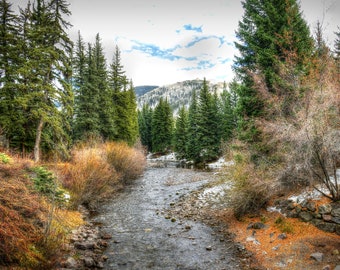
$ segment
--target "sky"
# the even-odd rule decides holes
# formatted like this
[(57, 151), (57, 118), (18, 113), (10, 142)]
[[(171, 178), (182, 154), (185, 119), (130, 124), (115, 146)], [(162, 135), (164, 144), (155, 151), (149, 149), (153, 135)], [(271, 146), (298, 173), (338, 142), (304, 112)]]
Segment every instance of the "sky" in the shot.
[[(238, 27), (238, 22), (242, 20), (243, 10), (240, 0), (108, 0), (69, 0), (72, 15), (68, 18), (73, 26), (69, 31), (71, 37), (75, 42), (79, 30), (85, 42), (94, 42), (96, 34), (99, 33), (109, 65), (112, 61), (112, 55), (117, 44), (121, 52), (121, 60), (128, 78), (132, 80), (135, 86), (146, 85), (156, 85), (160, 86), (193, 79), (206, 79), (213, 82), (232, 81), (234, 74), (231, 67), (237, 50), (234, 45), (236, 39), (235, 32)], [(300, 5), (305, 19), (313, 32), (318, 20), (322, 23), (325, 39), (329, 46), (333, 47), (335, 37), (334, 33), (340, 26), (340, 0), (301, 0)], [(28, 0), (15, 0), (11, 2), (16, 6), (24, 7)]]

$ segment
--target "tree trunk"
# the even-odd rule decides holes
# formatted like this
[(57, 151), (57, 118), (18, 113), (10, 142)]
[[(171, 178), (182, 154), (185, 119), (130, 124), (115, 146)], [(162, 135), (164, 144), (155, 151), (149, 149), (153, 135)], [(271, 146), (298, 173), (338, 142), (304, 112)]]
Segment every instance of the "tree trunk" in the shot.
[(41, 117), (38, 124), (36, 132), (36, 136), (34, 150), (34, 162), (36, 162), (36, 163), (40, 161), (40, 148), (41, 136), (44, 122), (42, 117)]

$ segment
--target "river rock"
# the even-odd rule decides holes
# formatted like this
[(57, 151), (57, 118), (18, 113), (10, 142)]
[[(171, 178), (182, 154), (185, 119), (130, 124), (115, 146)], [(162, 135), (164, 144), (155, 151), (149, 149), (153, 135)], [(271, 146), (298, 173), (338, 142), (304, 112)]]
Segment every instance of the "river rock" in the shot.
[(310, 257), (318, 262), (322, 262), (324, 257), (324, 254), (319, 252), (318, 252), (311, 254)]
[(336, 224), (329, 223), (325, 222), (320, 222), (322, 223), (319, 223), (316, 227), (324, 231), (334, 233), (336, 230)]
[(285, 233), (283, 233), (277, 236), (279, 237), (276, 238), (283, 240), (287, 238), (287, 234)]
[(300, 219), (305, 222), (308, 222), (312, 220), (313, 219), (313, 215), (309, 212), (303, 211), (302, 210), (299, 214)]
[(318, 208), (318, 213), (323, 215), (324, 214), (330, 214), (332, 210), (332, 206), (329, 204), (323, 204), (325, 205), (320, 205)]
[(332, 208), (331, 215), (334, 217), (339, 217), (340, 219), (340, 204), (336, 204), (334, 205), (333, 206), (333, 210)]
[(76, 260), (72, 257), (68, 257), (65, 263), (65, 267), (68, 268), (73, 269), (77, 269), (78, 265)]
[(93, 258), (89, 257), (85, 257), (87, 258), (84, 258), (84, 265), (87, 267), (92, 267), (96, 266), (96, 264)]

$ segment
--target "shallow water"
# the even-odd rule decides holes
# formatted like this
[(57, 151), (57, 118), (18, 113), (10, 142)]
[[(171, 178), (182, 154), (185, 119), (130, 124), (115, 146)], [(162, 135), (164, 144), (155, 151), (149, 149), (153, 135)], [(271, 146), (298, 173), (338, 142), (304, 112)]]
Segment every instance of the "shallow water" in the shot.
[(218, 270), (227, 269), (240, 269), (237, 260), (232, 254), (232, 243), (228, 241), (221, 241), (221, 235), (217, 235), (211, 228), (197, 221), (181, 220), (173, 220), (165, 214), (165, 209), (169, 208), (176, 200), (207, 183), (214, 177), (212, 173), (192, 171), (187, 169), (167, 168), (151, 168), (146, 170), (143, 176), (127, 187), (125, 191), (108, 203), (102, 206), (94, 221), (102, 224), (103, 231), (113, 235), (105, 254), (108, 258), (104, 269), (176, 269), (187, 270), (191, 269), (202, 270), (214, 269)]

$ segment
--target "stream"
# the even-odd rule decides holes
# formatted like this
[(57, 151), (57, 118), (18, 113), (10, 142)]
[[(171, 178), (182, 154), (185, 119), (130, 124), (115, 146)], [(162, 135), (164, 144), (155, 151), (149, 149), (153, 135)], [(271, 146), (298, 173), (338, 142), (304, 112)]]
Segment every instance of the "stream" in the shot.
[(95, 217), (95, 222), (102, 224), (102, 230), (113, 236), (104, 254), (108, 258), (104, 269), (132, 269), (195, 270), (206, 270), (241, 269), (239, 260), (233, 253), (233, 241), (225, 241), (211, 228), (198, 221), (188, 220), (167, 216), (166, 209), (172, 206), (182, 197), (199, 188), (210, 181), (215, 175), (210, 172), (199, 172), (187, 169), (169, 168), (148, 168), (144, 175), (128, 186), (125, 190), (99, 209), (100, 214)]

